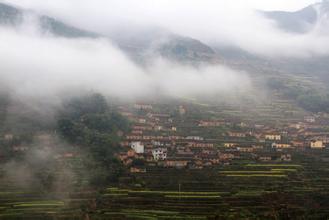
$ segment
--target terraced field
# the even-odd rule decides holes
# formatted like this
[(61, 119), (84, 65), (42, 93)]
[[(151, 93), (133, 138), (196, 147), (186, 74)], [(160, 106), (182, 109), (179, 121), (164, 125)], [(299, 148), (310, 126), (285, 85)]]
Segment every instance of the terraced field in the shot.
[(232, 165), (202, 170), (182, 170), (152, 167), (147, 167), (147, 173), (143, 173), (125, 176), (120, 183), (96, 192), (89, 191), (70, 193), (69, 197), (60, 199), (40, 192), (32, 191), (25, 191), (13, 187), (8, 183), (1, 182), (0, 195), (0, 219), (121, 219), (241, 219), (325, 219), (329, 217), (329, 171), (328, 167), (329, 163), (321, 160), (329, 156), (329, 152), (310, 152), (306, 155), (302, 154), (293, 155), (296, 160), (292, 163), (253, 163), (249, 161), (238, 161)]

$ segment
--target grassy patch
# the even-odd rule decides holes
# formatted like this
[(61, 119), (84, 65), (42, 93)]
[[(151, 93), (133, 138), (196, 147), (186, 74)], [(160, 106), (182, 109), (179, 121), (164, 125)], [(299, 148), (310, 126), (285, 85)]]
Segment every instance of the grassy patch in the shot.
[(271, 170), (269, 171), (221, 171), (218, 173), (227, 174), (279, 174), (283, 173), (283, 170)]
[(285, 169), (271, 169), (271, 171), (287, 172), (297, 172), (297, 169), (291, 169), (287, 168)]
[(283, 178), (287, 177), (287, 175), (281, 174), (229, 174), (225, 176), (232, 177), (268, 177), (279, 178)]
[(294, 167), (298, 168), (303, 166), (302, 165), (294, 164), (248, 164), (245, 166), (250, 167)]
[(222, 197), (218, 195), (165, 195), (166, 198), (185, 198), (200, 199), (217, 199)]
[(29, 202), (17, 204), (13, 204), (14, 207), (45, 207), (49, 206), (54, 207), (60, 207), (64, 206), (64, 202), (60, 201), (39, 201), (35, 202)]

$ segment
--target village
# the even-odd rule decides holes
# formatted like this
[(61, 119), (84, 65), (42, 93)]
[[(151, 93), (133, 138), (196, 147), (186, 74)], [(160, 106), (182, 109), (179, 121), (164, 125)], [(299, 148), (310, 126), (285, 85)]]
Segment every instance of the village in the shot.
[[(320, 151), (326, 149), (329, 145), (329, 133), (328, 129), (329, 119), (326, 114), (311, 115), (306, 115), (298, 120), (294, 119), (277, 125), (261, 124), (241, 121), (230, 118), (194, 119), (189, 116), (189, 108), (185, 106), (181, 105), (174, 106), (173, 109), (160, 108), (156, 107), (151, 104), (142, 104), (138, 103), (127, 107), (120, 107), (120, 111), (123, 116), (127, 117), (132, 124), (131, 130), (128, 134), (124, 134), (124, 140), (120, 143), (124, 151), (120, 152), (117, 156), (123, 164), (129, 168), (131, 173), (146, 173), (149, 167), (157, 167), (187, 169), (202, 169), (230, 165), (232, 161), (246, 159), (257, 162), (291, 162), (293, 158), (293, 152), (299, 152)], [(212, 136), (210, 133), (215, 130), (221, 131)]]
[[(118, 114), (111, 117), (120, 116), (127, 125), (127, 129), (118, 129), (115, 120), (109, 130), (98, 136), (104, 124), (97, 122), (100, 129), (95, 132), (96, 137), (107, 137), (96, 143), (115, 137), (118, 141), (95, 146), (89, 145), (96, 141), (88, 137), (91, 133), (73, 135), (91, 142), (80, 147), (73, 143), (69, 144), (58, 137), (59, 130), (37, 132), (32, 136), (18, 136), (9, 132), (4, 133), (0, 139), (8, 150), (7, 159), (12, 155), (19, 161), (24, 155), (34, 155), (28, 162), (38, 167), (36, 177), (40, 177), (39, 168), (44, 168), (40, 179), (32, 179), (37, 183), (42, 180), (45, 185), (35, 184), (32, 189), (21, 188), (30, 180), (21, 178), (20, 172), (20, 181), (7, 174), (14, 174), (18, 171), (16, 163), (7, 163), (0, 171), (3, 206), (2, 216), (30, 216), (43, 218), (50, 211), (59, 215), (68, 216), (79, 214), (84, 207), (88, 207), (90, 215), (95, 218), (104, 215), (109, 219), (243, 219), (244, 215), (253, 216), (249, 219), (282, 219), (275, 217), (282, 211), (292, 216), (329, 217), (328, 206), (329, 118), (325, 113), (312, 113), (292, 108), (284, 101), (250, 107), (227, 105), (215, 105), (177, 100), (164, 100), (146, 103), (118, 102), (111, 108)], [(59, 178), (60, 184), (67, 182), (61, 189), (60, 194), (49, 195), (46, 186), (58, 186), (50, 183), (49, 169), (54, 169)], [(114, 178), (97, 189), (90, 187), (100, 182), (109, 173)], [(96, 167), (103, 158), (108, 167), (103, 170)], [(98, 152), (102, 153), (108, 151), (109, 157), (99, 157)], [(85, 122), (85, 115), (74, 122)], [(81, 128), (85, 132), (85, 123), (74, 128)], [(41, 167), (34, 158), (44, 162)], [(61, 197), (63, 192), (70, 197)], [(98, 155), (91, 160), (90, 155)], [(28, 137), (33, 141), (29, 145)], [(24, 172), (32, 174), (24, 168)], [(58, 215), (50, 213), (51, 217)], [(7, 158), (0, 155), (3, 160)], [(99, 115), (95, 114), (97, 120)], [(316, 209), (316, 213), (311, 212)]]

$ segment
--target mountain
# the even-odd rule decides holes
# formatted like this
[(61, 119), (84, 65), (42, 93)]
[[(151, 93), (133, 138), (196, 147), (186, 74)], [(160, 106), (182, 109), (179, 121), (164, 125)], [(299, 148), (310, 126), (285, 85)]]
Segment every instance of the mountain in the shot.
[(146, 59), (153, 57), (155, 55), (159, 55), (171, 60), (181, 62), (205, 62), (217, 59), (216, 53), (207, 45), (198, 40), (187, 37), (176, 35), (164, 30), (156, 31), (152, 29), (137, 33), (118, 33), (111, 35), (104, 35), (90, 31), (80, 29), (54, 18), (44, 15), (39, 15), (33, 12), (18, 8), (4, 3), (0, 3), (0, 25), (11, 26), (18, 26), (24, 23), (25, 16), (35, 16), (41, 32), (47, 34), (51, 34), (55, 36), (69, 38), (92, 38), (103, 37), (108, 38), (137, 62), (146, 62)]
[(23, 14), (22, 11), (16, 8), (6, 4), (0, 3), (0, 24), (3, 25), (17, 25), (22, 22), (23, 18)]
[(312, 31), (317, 25), (324, 22), (328, 22), (329, 16), (328, 18), (329, 10), (329, 1), (325, 0), (324, 1), (309, 6), (297, 11), (292, 12), (282, 11), (260, 11), (261, 14), (267, 18), (272, 20), (276, 22), (277, 26), (281, 29), (285, 31), (293, 33), (302, 34)]
[(160, 44), (157, 51), (164, 57), (171, 59), (173, 58), (176, 60), (180, 60), (201, 61), (207, 61), (212, 60), (215, 56), (215, 51), (210, 47), (197, 40), (191, 38), (179, 36), (177, 35), (171, 35), (164, 44)]
[(32, 12), (21, 9), (2, 3), (0, 3), (0, 24), (8, 26), (18, 26), (23, 24), (25, 17), (29, 15), (32, 16), (36, 16), (38, 24), (40, 27), (41, 32), (46, 33), (50, 33), (56, 36), (71, 38), (80, 37), (97, 37), (98, 35), (94, 33), (83, 30), (66, 24), (56, 19), (46, 16), (36, 14)]
[(311, 30), (314, 26), (317, 20), (317, 12), (316, 10), (312, 5), (301, 10), (294, 12), (276, 11), (262, 12), (265, 16), (266, 17), (273, 20), (277, 23), (278, 27), (288, 32), (303, 33), (305, 33)]
[(87, 37), (92, 38), (100, 37), (100, 35), (99, 34), (83, 30), (66, 24), (60, 21), (50, 17), (46, 16), (40, 16), (39, 19), (41, 30), (45, 32), (49, 32), (54, 35), (57, 36), (69, 38)]

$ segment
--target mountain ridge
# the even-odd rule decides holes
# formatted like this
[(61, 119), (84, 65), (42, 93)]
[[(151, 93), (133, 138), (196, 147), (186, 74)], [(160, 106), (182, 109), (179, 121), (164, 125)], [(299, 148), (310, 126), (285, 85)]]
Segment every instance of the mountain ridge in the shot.
[(299, 10), (290, 12), (288, 11), (259, 11), (259, 13), (268, 19), (273, 20), (276, 24), (278, 28), (284, 31), (297, 34), (305, 34), (310, 32), (316, 28), (317, 24), (326, 20), (329, 20), (329, 1), (324, 0), (324, 1), (310, 5)]
[[(57, 37), (74, 38), (96, 38), (101, 37), (109, 39), (128, 55), (139, 62), (145, 62), (145, 58), (151, 57), (150, 54), (155, 55), (159, 55), (168, 59), (179, 62), (207, 62), (217, 58), (216, 54), (212, 48), (199, 40), (174, 34), (169, 32), (165, 32), (157, 36), (151, 36), (149, 40), (150, 42), (146, 45), (137, 41), (131, 41), (129, 42), (118, 39), (90, 31), (77, 28), (58, 19), (44, 15), (39, 15), (32, 12), (33, 15), (37, 17), (38, 24), (42, 33), (49, 33)], [(25, 13), (27, 13), (24, 9), (20, 9), (14, 6), (2, 3), (0, 3), (0, 25), (13, 26), (18, 26), (23, 23)]]

